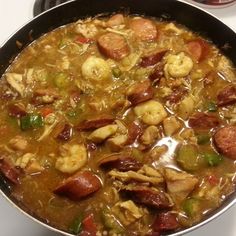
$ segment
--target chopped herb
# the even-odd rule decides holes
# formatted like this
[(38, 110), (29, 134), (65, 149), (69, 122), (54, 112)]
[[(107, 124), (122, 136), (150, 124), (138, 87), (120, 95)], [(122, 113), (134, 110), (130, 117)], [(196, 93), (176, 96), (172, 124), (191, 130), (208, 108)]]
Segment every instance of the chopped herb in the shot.
[(209, 166), (217, 166), (223, 161), (223, 157), (220, 155), (216, 153), (204, 153), (203, 156), (205, 160)]
[(112, 69), (112, 73), (115, 78), (116, 78), (120, 77), (121, 73), (120, 69), (117, 67), (116, 67)]
[(197, 143), (200, 145), (208, 144), (210, 141), (210, 135), (206, 134), (201, 134), (197, 135)]
[(217, 109), (217, 104), (215, 102), (211, 101), (207, 102), (207, 105), (206, 106), (208, 111), (211, 112), (216, 112), (218, 108)]
[(20, 124), (21, 130), (25, 130), (37, 128), (41, 127), (45, 124), (44, 123), (42, 116), (38, 114), (29, 114), (20, 118)]
[(82, 231), (82, 224), (83, 216), (81, 215), (79, 216), (75, 219), (74, 220), (69, 227), (69, 232), (74, 234), (77, 235)]

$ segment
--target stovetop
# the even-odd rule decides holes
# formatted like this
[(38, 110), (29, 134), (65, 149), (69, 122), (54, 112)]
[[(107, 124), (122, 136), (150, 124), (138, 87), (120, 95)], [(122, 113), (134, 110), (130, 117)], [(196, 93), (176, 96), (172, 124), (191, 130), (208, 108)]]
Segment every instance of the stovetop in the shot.
[[(0, 0), (0, 45), (21, 26), (31, 19), (33, 16), (33, 9), (35, 14), (39, 14), (42, 10), (47, 9), (56, 4), (67, 1), (68, 0)], [(0, 236), (11, 236), (15, 235), (20, 236), (60, 236), (56, 233), (52, 232), (31, 220), (22, 214), (16, 209), (11, 206), (1, 195), (0, 198)], [(186, 235), (187, 236), (236, 236), (236, 205), (235, 205), (217, 219), (198, 229)], [(236, 5), (226, 8), (218, 10), (212, 9), (208, 9), (210, 12), (218, 17), (226, 24), (236, 31)]]

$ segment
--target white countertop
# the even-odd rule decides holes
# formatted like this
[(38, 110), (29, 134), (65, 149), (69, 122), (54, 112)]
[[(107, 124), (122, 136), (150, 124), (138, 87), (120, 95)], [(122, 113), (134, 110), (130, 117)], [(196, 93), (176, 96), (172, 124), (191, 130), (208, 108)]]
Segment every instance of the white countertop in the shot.
[[(22, 214), (16, 209), (11, 206), (1, 195), (0, 197), (0, 236), (15, 236), (13, 235), (22, 236), (58, 236), (58, 234), (52, 232), (38, 224), (33, 221)], [(32, 12), (33, 4), (34, 0), (0, 0), (0, 45), (13, 33), (21, 26), (27, 22), (28, 20), (32, 18)], [(235, 205), (225, 213), (217, 219), (211, 222), (197, 230), (185, 235), (188, 236), (236, 236), (236, 205)], [(236, 31), (236, 5), (227, 8), (218, 10), (209, 9), (209, 11), (216, 15), (226, 24)]]

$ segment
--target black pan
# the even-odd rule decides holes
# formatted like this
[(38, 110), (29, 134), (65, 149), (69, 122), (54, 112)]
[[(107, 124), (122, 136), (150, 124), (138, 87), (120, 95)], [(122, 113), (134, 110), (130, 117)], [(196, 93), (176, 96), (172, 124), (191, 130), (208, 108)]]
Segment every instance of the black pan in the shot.
[[(223, 54), (230, 58), (236, 66), (236, 34), (228, 27), (216, 18), (200, 9), (181, 1), (167, 0), (76, 0), (61, 5), (50, 10), (40, 15), (32, 20), (13, 35), (0, 49), (0, 77), (5, 71), (16, 56), (28, 45), (35, 39), (57, 27), (89, 16), (94, 16), (102, 13), (109, 14), (116, 12), (124, 11), (133, 14), (139, 14), (161, 18), (168, 21), (175, 21), (186, 26), (190, 29), (209, 39), (221, 49)], [(53, 227), (52, 225), (48, 225), (46, 221), (37, 217), (20, 203), (11, 195), (10, 184), (4, 177), (0, 176), (0, 189), (3, 195), (23, 212), (41, 224), (53, 230), (61, 233), (65, 235), (71, 235)], [(236, 192), (229, 196), (221, 207), (207, 215), (203, 221), (190, 228), (169, 235), (174, 236), (178, 236), (191, 231), (201, 226), (215, 218), (224, 212), (236, 202)], [(22, 47), (17, 46), (16, 41), (22, 42)]]

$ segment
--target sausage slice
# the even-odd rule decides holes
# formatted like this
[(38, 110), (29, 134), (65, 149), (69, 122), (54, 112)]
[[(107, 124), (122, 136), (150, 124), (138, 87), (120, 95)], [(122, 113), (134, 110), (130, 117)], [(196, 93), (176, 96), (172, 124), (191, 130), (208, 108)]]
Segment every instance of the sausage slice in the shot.
[(222, 90), (221, 90), (217, 96), (217, 104), (218, 106), (222, 106), (231, 105), (236, 103), (236, 86), (232, 85), (230, 85), (226, 87)]
[(101, 53), (106, 56), (112, 59), (116, 60), (120, 60), (125, 57), (130, 53), (130, 49), (124, 37), (120, 35), (113, 33), (106, 33), (98, 38), (98, 47)]
[(199, 112), (197, 113), (196, 113), (192, 116), (189, 119), (189, 126), (194, 129), (203, 130), (205, 130), (217, 127), (220, 123), (220, 120), (215, 115), (211, 114), (203, 113), (204, 112)]
[(53, 192), (58, 195), (65, 196), (72, 200), (79, 200), (86, 197), (91, 194), (97, 191), (101, 188), (101, 183), (99, 178), (91, 172), (89, 171), (85, 171), (83, 172), (79, 172), (62, 182)]
[(144, 102), (148, 100), (152, 99), (153, 95), (154, 97), (154, 92), (152, 88), (151, 83), (149, 80), (142, 81), (144, 82), (134, 84), (129, 88), (127, 92), (127, 96), (128, 100), (133, 104), (131, 105), (136, 105), (142, 102)]
[(152, 41), (156, 39), (157, 37), (157, 31), (156, 26), (152, 21), (148, 19), (139, 18), (137, 19), (133, 19), (130, 24), (130, 29), (134, 31), (134, 35), (142, 41)]
[(213, 137), (214, 143), (218, 151), (227, 157), (231, 159), (236, 160), (236, 126), (229, 125), (229, 126), (224, 127), (217, 130)]

